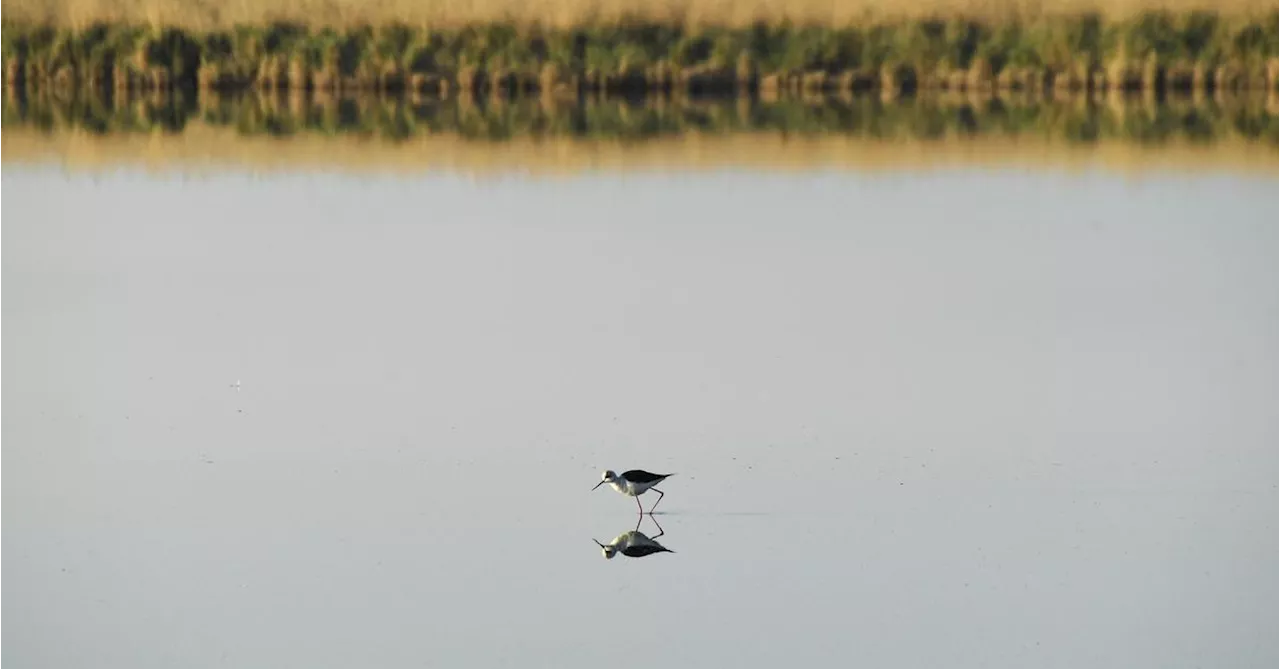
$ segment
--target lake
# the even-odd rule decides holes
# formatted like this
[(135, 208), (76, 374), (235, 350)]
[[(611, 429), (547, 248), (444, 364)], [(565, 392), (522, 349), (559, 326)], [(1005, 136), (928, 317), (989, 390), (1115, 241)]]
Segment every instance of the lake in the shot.
[[(3, 251), (4, 383), (4, 548), (9, 560), (4, 664), (14, 667), (656, 666), (1275, 667), (1277, 659), (1277, 195), (1275, 174), (955, 167), (874, 171), (719, 169), (649, 173), (589, 171), (546, 179), (501, 172), (352, 173), (325, 171), (84, 169), (10, 163)], [(673, 552), (605, 559), (600, 546), (637, 527), (635, 502), (597, 484), (604, 469), (673, 472), (657, 515), (640, 519), (639, 530)]]

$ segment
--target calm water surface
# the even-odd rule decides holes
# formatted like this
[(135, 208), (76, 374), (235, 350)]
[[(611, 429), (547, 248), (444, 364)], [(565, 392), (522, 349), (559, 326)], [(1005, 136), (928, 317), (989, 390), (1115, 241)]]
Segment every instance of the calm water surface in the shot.
[[(1277, 662), (1277, 194), (1274, 178), (990, 172), (867, 175), (711, 173), (550, 180), (246, 175), (76, 174), (12, 168), (2, 191), (11, 208), (3, 239), (5, 662), (6, 667), (212, 667), (491, 666), (1274, 667)], [(590, 493), (603, 468), (669, 471), (660, 542), (675, 553), (605, 560), (597, 544), (636, 527), (634, 503), (605, 488)]]

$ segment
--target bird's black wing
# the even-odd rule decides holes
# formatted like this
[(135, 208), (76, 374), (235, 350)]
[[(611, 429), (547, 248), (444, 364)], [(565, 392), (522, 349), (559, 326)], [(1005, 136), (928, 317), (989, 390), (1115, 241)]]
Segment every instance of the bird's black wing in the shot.
[(671, 475), (661, 475), (652, 473), (642, 470), (630, 470), (622, 473), (622, 478), (637, 483), (653, 483), (660, 482)]
[(664, 547), (656, 544), (649, 544), (626, 547), (620, 551), (625, 555), (632, 558), (648, 556), (654, 554), (664, 552), (673, 552)]

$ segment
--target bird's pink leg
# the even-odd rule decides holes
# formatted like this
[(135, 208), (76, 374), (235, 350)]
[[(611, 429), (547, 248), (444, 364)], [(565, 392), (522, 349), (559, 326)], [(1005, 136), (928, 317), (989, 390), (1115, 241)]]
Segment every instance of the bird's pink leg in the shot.
[(664, 493), (656, 488), (652, 488), (652, 490), (659, 493), (659, 497), (649, 511), (651, 516), (653, 511), (657, 507), (664, 495)]
[(659, 538), (665, 534), (665, 531), (652, 514), (650, 514), (649, 518), (659, 530), (659, 533), (649, 539), (655, 539)]

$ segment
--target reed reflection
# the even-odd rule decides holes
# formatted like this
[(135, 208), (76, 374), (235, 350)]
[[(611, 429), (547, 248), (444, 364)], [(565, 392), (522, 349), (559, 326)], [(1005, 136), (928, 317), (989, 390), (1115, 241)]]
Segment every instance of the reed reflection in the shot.
[(191, 126), (227, 127), (242, 136), (292, 137), (350, 135), (400, 141), (446, 133), (469, 141), (490, 142), (524, 138), (564, 138), (636, 142), (685, 136), (757, 133), (818, 137), (833, 136), (882, 141), (1031, 137), (1066, 144), (1090, 144), (1111, 140), (1149, 146), (1176, 141), (1204, 144), (1229, 140), (1274, 145), (1278, 137), (1275, 95), (1168, 96), (1160, 98), (1114, 94), (1060, 98), (1018, 94), (980, 96), (957, 94), (923, 95), (886, 101), (876, 96), (822, 96), (771, 98), (587, 98), (567, 101), (528, 97), (435, 98), (412, 96), (259, 93), (226, 95), (177, 91), (173, 95), (81, 92), (67, 97), (13, 90), (3, 95), (3, 124), (47, 132), (71, 128), (97, 135), (185, 131)]

